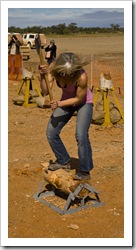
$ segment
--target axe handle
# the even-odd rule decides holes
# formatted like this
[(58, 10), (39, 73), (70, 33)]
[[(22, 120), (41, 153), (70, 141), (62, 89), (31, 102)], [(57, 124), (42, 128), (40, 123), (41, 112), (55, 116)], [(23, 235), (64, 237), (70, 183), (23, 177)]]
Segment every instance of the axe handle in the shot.
[[(51, 102), (53, 100), (53, 96), (52, 91), (50, 87), (50, 84), (48, 78), (46, 74), (44, 74), (44, 75), (46, 82), (49, 94), (50, 100)], [(40, 47), (39, 55), (40, 61), (40, 62), (43, 66), (45, 63), (43, 59), (42, 51)]]

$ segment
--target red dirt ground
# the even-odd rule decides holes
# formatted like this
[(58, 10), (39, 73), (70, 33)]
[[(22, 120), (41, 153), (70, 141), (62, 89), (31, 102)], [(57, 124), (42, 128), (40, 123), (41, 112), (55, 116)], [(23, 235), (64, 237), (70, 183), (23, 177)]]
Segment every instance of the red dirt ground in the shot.
[[(93, 151), (94, 168), (91, 173), (91, 186), (100, 192), (99, 196), (104, 205), (98, 208), (91, 207), (86, 209), (81, 210), (73, 214), (60, 215), (49, 207), (43, 204), (38, 202), (32, 197), (36, 192), (43, 178), (42, 168), (41, 163), (55, 158), (46, 140), (45, 131), (47, 123), (52, 111), (49, 109), (41, 109), (37, 107), (26, 107), (14, 105), (12, 101), (15, 98), (20, 82), (18, 81), (9, 80), (8, 91), (9, 91), (8, 102), (8, 118), (9, 122), (8, 149), (8, 197), (9, 201), (8, 205), (9, 213), (8, 238), (124, 238), (124, 125), (119, 126), (105, 127), (93, 124), (91, 125), (89, 133)], [(109, 64), (114, 81), (117, 97), (122, 109), (124, 108), (123, 88), (124, 84), (123, 79), (123, 36), (109, 37), (55, 38), (58, 48), (58, 52), (67, 51), (80, 52), (82, 54), (92, 53), (102, 58), (107, 54), (106, 60), (95, 60), (93, 67), (93, 83), (91, 77), (90, 70), (88, 67), (89, 83), (96, 87), (99, 86), (99, 74), (101, 70), (109, 70)], [(62, 132), (62, 137), (68, 151), (72, 158), (72, 164), (78, 164), (77, 151), (77, 147), (74, 135), (75, 129), (76, 116), (73, 116)], [(31, 52), (31, 57), (29, 61), (23, 61), (25, 68), (30, 67), (37, 74), (36, 70), (39, 63), (39, 59), (34, 48)], [(55, 86), (53, 89), (53, 94), (56, 98), (60, 98), (60, 90)], [(119, 87), (121, 88), (121, 96), (118, 92)], [(74, 229), (71, 224), (78, 226)]]

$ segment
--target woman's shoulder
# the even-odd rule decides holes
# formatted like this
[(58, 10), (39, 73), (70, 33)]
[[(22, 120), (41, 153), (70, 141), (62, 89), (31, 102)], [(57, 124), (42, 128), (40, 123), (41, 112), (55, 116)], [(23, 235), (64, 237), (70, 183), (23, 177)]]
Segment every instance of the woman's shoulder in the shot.
[(83, 69), (82, 71), (81, 69), (81, 73), (79, 77), (77, 82), (77, 86), (85, 86), (87, 82), (87, 74), (85, 70)]
[(85, 73), (86, 73), (85, 69), (81, 69), (81, 75)]
[(84, 79), (87, 75), (86, 71), (83, 69), (82, 69), (80, 73), (79, 79)]

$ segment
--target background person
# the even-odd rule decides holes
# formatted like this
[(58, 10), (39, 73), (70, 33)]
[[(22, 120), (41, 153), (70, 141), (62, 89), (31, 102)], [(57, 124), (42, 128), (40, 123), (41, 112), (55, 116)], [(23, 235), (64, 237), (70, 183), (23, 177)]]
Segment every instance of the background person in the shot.
[[(55, 60), (56, 56), (57, 46), (55, 45), (55, 41), (53, 40), (51, 40), (49, 45), (45, 48), (45, 52), (47, 52), (45, 58), (46, 59), (48, 64), (50, 64)], [(48, 55), (50, 56), (47, 56)]]
[(20, 49), (21, 43), (16, 36), (17, 35), (13, 35), (11, 38), (11, 40), (8, 44), (9, 51), (7, 52), (9, 53), (8, 60), (9, 60), (8, 65), (8, 78), (11, 79), (17, 79), (15, 80), (20, 79), (21, 81), (22, 75), (22, 57), (20, 53)]
[(16, 55), (16, 54), (20, 54), (20, 50), (21, 42), (17, 39), (16, 35), (13, 35), (11, 38), (11, 40), (8, 45), (9, 49), (9, 54)]
[(60, 137), (60, 133), (62, 129), (67, 123), (73, 115), (75, 111), (77, 111), (76, 130), (76, 135), (75, 133), (78, 149), (78, 153), (80, 168), (74, 177), (74, 180), (86, 180), (90, 179), (90, 172), (93, 168), (92, 151), (88, 133), (92, 118), (93, 102), (93, 97), (91, 92), (87, 85), (87, 75), (83, 67), (83, 66), (88, 64), (90, 61), (85, 60), (85, 58), (81, 58), (77, 55), (73, 53), (61, 53), (58, 57), (49, 67), (46, 65), (40, 65), (41, 82), (41, 86), (44, 96), (48, 95), (48, 92), (44, 74), (47, 74), (51, 88), (52, 88), (54, 81), (62, 91), (62, 96), (60, 101), (54, 100), (50, 102), (50, 105), (53, 110), (53, 112), (51, 116), (47, 127), (46, 134), (49, 143), (56, 157), (56, 161), (53, 163), (51, 163), (48, 169), (54, 171), (61, 168), (68, 170), (70, 169), (70, 157)]

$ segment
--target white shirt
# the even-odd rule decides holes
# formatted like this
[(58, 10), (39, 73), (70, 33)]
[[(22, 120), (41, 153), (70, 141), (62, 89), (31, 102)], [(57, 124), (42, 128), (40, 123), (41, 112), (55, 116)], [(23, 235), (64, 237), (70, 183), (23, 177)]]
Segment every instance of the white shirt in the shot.
[(15, 55), (16, 53), (16, 44), (14, 42), (11, 47), (10, 54), (11, 54)]

